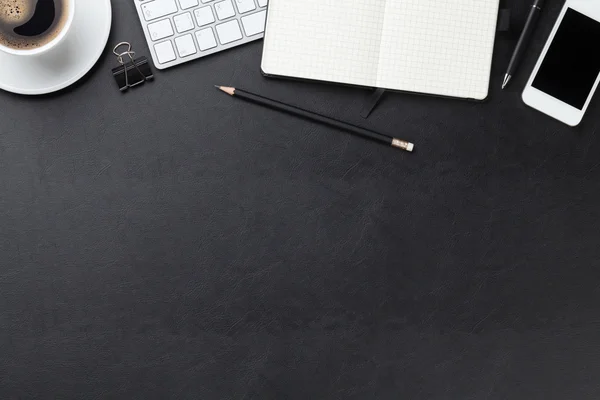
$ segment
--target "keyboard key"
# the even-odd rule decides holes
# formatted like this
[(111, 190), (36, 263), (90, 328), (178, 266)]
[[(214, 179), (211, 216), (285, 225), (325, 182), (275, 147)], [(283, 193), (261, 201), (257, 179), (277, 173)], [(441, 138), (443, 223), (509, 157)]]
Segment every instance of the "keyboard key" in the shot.
[(194, 28), (195, 27), (192, 18), (191, 13), (187, 13), (181, 14), (174, 17), (173, 20), (175, 24), (176, 28), (179, 33), (185, 32)]
[(205, 51), (212, 48), (216, 47), (217, 43), (215, 37), (211, 28), (206, 28), (196, 32), (196, 37), (201, 51)]
[(224, 45), (225, 44), (233, 42), (242, 39), (242, 34), (237, 20), (233, 20), (216, 26), (216, 28), (220, 43)]
[(240, 14), (248, 12), (256, 9), (256, 7), (254, 3), (254, 0), (234, 0)]
[(215, 0), (201, 0), (203, 4), (208, 3), (213, 1)]
[(173, 28), (169, 19), (165, 19), (148, 25), (148, 30), (150, 34), (152, 40), (155, 41), (165, 38), (174, 34)]
[(197, 53), (197, 50), (193, 38), (191, 34), (187, 34), (187, 35), (179, 37), (175, 39), (175, 43), (180, 57), (185, 57)]
[(159, 63), (162, 64), (172, 61), (176, 59), (176, 57), (171, 41), (167, 40), (167, 41), (157, 44), (154, 47), (157, 58)]
[(230, 17), (234, 16), (235, 14), (231, 0), (226, 0), (215, 4), (215, 8), (217, 16), (219, 20), (223, 20)]
[(212, 11), (210, 6), (206, 6), (196, 10), (194, 12), (198, 26), (202, 27), (202, 26), (215, 22), (215, 19)]
[(184, 10), (198, 6), (198, 0), (179, 0), (179, 3), (182, 10)]
[(265, 26), (266, 10), (263, 10), (254, 14), (246, 16), (241, 18), (242, 23), (246, 36), (252, 36), (264, 32)]
[(175, 0), (155, 0), (142, 4), (141, 8), (146, 21), (151, 21), (173, 13), (177, 12), (178, 10)]
[(258, 0), (258, 3), (259, 7), (266, 7), (268, 3), (268, 0)]

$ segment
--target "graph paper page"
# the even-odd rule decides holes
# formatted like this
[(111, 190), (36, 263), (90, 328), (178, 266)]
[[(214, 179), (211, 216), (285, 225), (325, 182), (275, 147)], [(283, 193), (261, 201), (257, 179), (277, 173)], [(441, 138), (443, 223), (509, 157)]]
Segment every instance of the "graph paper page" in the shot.
[(487, 96), (499, 4), (498, 0), (270, 0), (267, 21), (262, 66), (263, 71), (267, 74), (423, 93), (455, 97), (482, 99)]
[(499, 0), (388, 0), (386, 7), (380, 47), (377, 86), (385, 88), (464, 98), (484, 99), (488, 92), (493, 48), (498, 12)]
[(262, 70), (268, 74), (367, 86), (376, 86), (381, 36), (386, 0), (270, 0), (269, 6), (262, 64)]

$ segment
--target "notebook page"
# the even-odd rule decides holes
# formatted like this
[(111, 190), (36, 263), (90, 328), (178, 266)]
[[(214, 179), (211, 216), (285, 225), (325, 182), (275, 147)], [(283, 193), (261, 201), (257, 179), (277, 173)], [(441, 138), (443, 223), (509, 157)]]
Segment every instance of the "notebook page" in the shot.
[(488, 92), (493, 48), (499, 4), (499, 0), (387, 0), (379, 60), (377, 87), (448, 96), (478, 99), (484, 99)]
[(276, 75), (367, 86), (376, 86), (380, 44), (386, 0), (270, 0), (267, 18), (267, 27), (262, 64), (263, 73)]

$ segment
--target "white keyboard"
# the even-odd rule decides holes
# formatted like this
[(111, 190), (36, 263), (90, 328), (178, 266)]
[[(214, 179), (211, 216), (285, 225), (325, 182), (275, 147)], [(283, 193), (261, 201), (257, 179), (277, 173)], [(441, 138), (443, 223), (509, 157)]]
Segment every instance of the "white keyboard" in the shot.
[(152, 56), (156, 68), (164, 69), (247, 43), (262, 38), (264, 34), (267, 0), (134, 0)]

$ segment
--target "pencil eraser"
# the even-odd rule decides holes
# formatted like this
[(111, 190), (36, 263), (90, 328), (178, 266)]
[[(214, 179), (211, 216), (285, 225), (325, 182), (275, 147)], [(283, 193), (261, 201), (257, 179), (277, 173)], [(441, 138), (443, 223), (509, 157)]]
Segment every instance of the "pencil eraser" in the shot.
[(408, 143), (408, 144), (406, 148), (406, 149), (408, 152), (412, 152), (414, 148), (414, 144), (412, 143)]

